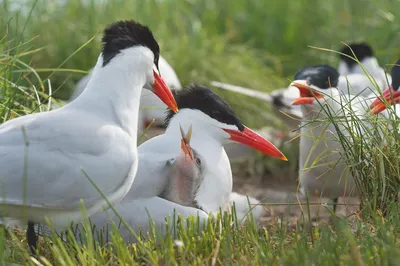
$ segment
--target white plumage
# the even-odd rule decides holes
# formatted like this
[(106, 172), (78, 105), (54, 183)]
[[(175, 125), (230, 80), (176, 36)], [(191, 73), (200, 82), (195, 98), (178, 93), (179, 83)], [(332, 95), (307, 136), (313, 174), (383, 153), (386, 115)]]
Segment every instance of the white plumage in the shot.
[[(139, 165), (135, 180), (126, 197), (115, 207), (122, 216), (136, 231), (140, 228), (148, 230), (149, 217), (145, 211), (146, 206), (151, 216), (155, 219), (157, 227), (164, 222), (166, 215), (173, 215), (173, 210), (184, 216), (199, 214), (202, 220), (206, 219), (208, 213), (218, 212), (220, 208), (225, 209), (230, 205), (232, 186), (232, 174), (229, 160), (223, 145), (233, 140), (250, 146), (263, 152), (282, 159), (286, 159), (278, 149), (243, 125), (226, 103), (209, 89), (196, 84), (187, 90), (183, 90), (175, 95), (180, 111), (175, 114), (168, 112), (168, 127), (164, 134), (155, 137), (138, 146)], [(178, 193), (186, 194), (191, 185), (185, 185), (185, 180), (176, 180), (177, 182), (170, 182), (177, 176), (171, 176), (171, 164), (182, 163), (179, 159), (182, 154), (181, 140), (182, 136), (180, 128), (186, 129), (193, 128), (190, 140), (190, 146), (194, 153), (196, 158), (193, 163), (200, 158), (199, 171), (191, 171), (192, 175), (198, 173), (202, 177), (191, 180), (202, 182), (199, 186), (195, 184), (194, 198), (188, 206), (184, 206), (174, 203), (170, 204), (160, 197), (166, 197), (171, 200), (179, 199), (182, 204), (187, 204), (181, 201), (182, 195), (175, 197), (170, 190), (171, 189)], [(119, 218), (109, 211), (93, 215), (91, 219), (97, 228), (102, 228), (110, 221), (108, 215), (110, 215), (112, 221), (119, 225)], [(125, 230), (123, 234), (124, 239), (128, 239), (132, 236)], [(185, 198), (192, 198), (192, 194)]]
[[(140, 100), (140, 106), (138, 122), (138, 133), (140, 134), (145, 128), (148, 123), (155, 119), (153, 125), (160, 126), (164, 125), (165, 114), (165, 110), (167, 107), (159, 98), (150, 91), (144, 90), (141, 95)], [(180, 90), (182, 86), (178, 77), (176, 73), (170, 64), (160, 55), (159, 62), (159, 66), (160, 74), (163, 78), (166, 83), (171, 90)], [(84, 76), (76, 85), (75, 91), (70, 98), (69, 101), (73, 101), (75, 99), (83, 92), (87, 85), (92, 75), (93, 69), (90, 69), (88, 75)]]
[[(0, 150), (1, 204), (2, 216), (29, 222), (28, 230), (31, 222), (44, 223), (47, 216), (57, 228), (63, 228), (71, 222), (82, 220), (81, 203), (82, 199), (89, 216), (100, 210), (108, 204), (90, 182), (82, 171), (82, 168), (112, 203), (117, 203), (126, 195), (132, 184), (138, 167), (137, 148), (137, 122), (140, 95), (143, 87), (150, 88), (159, 94), (162, 81), (153, 70), (155, 53), (144, 45), (136, 45), (141, 42), (140, 36), (144, 34), (153, 46), (156, 42), (147, 28), (132, 21), (114, 23), (106, 29), (103, 38), (104, 46), (93, 72), (93, 75), (84, 92), (72, 102), (58, 109), (48, 112), (29, 115), (10, 120), (0, 126)], [(115, 42), (133, 37), (124, 35), (127, 31), (137, 32), (140, 28), (141, 34), (135, 34), (130, 45), (121, 50), (115, 50)], [(163, 86), (164, 100), (171, 101), (170, 106), (175, 108), (172, 94)], [(119, 35), (121, 28), (123, 33)]]

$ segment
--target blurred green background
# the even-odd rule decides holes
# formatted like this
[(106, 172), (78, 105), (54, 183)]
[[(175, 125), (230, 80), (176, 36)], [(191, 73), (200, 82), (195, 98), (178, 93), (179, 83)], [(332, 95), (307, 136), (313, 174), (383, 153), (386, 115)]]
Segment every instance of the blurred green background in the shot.
[[(35, 1), (27, 0), (2, 0), (0, 18), (1, 36), (5, 36), (7, 24), (8, 34), (5, 40), (20, 43), (25, 51), (43, 49), (19, 58), (37, 69), (57, 68), (64, 62), (62, 68), (88, 71), (94, 65), (100, 50), (101, 31), (108, 23), (122, 19), (133, 19), (148, 25), (154, 33), (161, 46), (161, 54), (174, 67), (183, 85), (194, 81), (207, 85), (212, 79), (261, 90), (268, 91), (287, 86), (295, 71), (302, 66), (319, 63), (327, 63), (336, 66), (338, 61), (336, 54), (308, 47), (314, 46), (337, 50), (341, 48), (342, 42), (367, 41), (372, 45), (382, 65), (394, 63), (400, 54), (400, 0), (331, 0), (327, 1), (309, 0), (271, 0), (267, 1), (253, 0), (97, 0), (39, 0)], [(237, 110), (240, 117), (250, 126), (259, 127), (273, 122), (260, 117), (260, 109), (268, 112), (268, 107), (261, 102), (218, 89), (214, 90), (221, 95)], [(73, 90), (76, 82), (85, 74), (68, 71), (47, 71), (39, 73), (44, 80), (50, 75), (51, 83), (56, 96), (66, 100)], [(96, 37), (80, 50), (75, 52), (94, 35)]]

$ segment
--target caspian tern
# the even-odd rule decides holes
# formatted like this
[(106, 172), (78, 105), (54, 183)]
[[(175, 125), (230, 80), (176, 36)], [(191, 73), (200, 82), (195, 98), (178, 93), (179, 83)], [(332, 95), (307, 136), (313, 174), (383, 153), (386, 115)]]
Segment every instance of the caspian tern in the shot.
[(0, 151), (1, 203), (1, 216), (28, 221), (27, 240), (33, 253), (38, 239), (33, 231), (34, 223), (44, 223), (47, 216), (58, 228), (66, 227), (71, 222), (82, 221), (81, 200), (83, 200), (89, 216), (103, 209), (108, 204), (85, 175), (87, 174), (112, 203), (117, 203), (127, 194), (134, 180), (138, 166), (137, 143), (137, 122), (140, 95), (143, 87), (151, 90), (159, 97), (174, 111), (178, 110), (172, 93), (157, 72), (159, 53), (159, 47), (150, 30), (145, 26), (133, 21), (119, 21), (106, 27), (102, 39), (103, 45), (91, 78), (84, 92), (74, 101), (58, 109), (52, 111), (24, 116), (8, 121), (0, 126)]
[[(312, 195), (318, 195), (333, 199), (334, 203), (334, 211), (336, 211), (336, 204), (339, 196), (358, 195), (355, 186), (355, 182), (344, 160), (342, 161), (343, 147), (338, 138), (338, 130), (345, 137), (349, 136), (348, 128), (356, 126), (351, 117), (357, 116), (362, 118), (366, 113), (368, 102), (363, 98), (350, 95), (345, 95), (340, 91), (335, 88), (338, 82), (339, 73), (332, 67), (325, 65), (314, 67), (314, 71), (309, 71), (309, 66), (303, 74), (303, 69), (299, 70), (299, 76), (304, 76), (304, 79), (292, 81), (291, 86), (295, 86), (300, 91), (300, 97), (293, 102), (294, 105), (300, 105), (302, 109), (304, 116), (301, 126), (299, 166), (300, 164), (299, 179), (302, 193), (304, 194), (306, 190)], [(328, 120), (327, 112), (321, 109), (327, 106), (329, 106), (330, 111), (333, 116), (342, 117), (346, 117), (346, 122), (351, 125), (347, 128), (339, 121), (336, 126)]]
[[(144, 90), (141, 95), (140, 102), (141, 109), (139, 111), (138, 134), (142, 133), (144, 130), (152, 121), (154, 118), (154, 122), (151, 126), (164, 127), (165, 114), (165, 110), (167, 106), (157, 97), (150, 91)], [(161, 56), (159, 58), (159, 73), (163, 78), (168, 87), (172, 90), (180, 90), (182, 87), (176, 73), (170, 64)], [(89, 70), (89, 74), (85, 76), (76, 84), (76, 88), (69, 100), (70, 101), (75, 99), (83, 92), (92, 76), (93, 69)]]
[[(378, 63), (377, 59), (374, 55), (374, 52), (368, 43), (353, 43), (343, 46), (340, 52), (340, 60), (338, 68), (338, 71), (341, 76), (339, 79), (338, 86), (343, 92), (365, 97), (369, 96), (376, 91), (376, 84), (381, 90), (385, 90), (391, 82), (391, 76), (385, 72), (385, 71)], [(362, 65), (353, 59), (355, 56)], [(366, 74), (367, 72), (370, 77), (369, 78)]]
[(176, 158), (180, 151), (173, 143), (180, 143), (181, 134), (178, 127), (189, 128), (191, 124), (194, 130), (191, 139), (191, 146), (202, 158), (204, 180), (200, 186), (195, 199), (198, 205), (207, 212), (218, 210), (220, 206), (226, 206), (232, 189), (232, 174), (229, 159), (223, 147), (224, 144), (234, 141), (248, 146), (264, 153), (283, 160), (287, 160), (285, 156), (272, 144), (245, 126), (237, 117), (231, 108), (219, 97), (206, 87), (195, 84), (189, 88), (174, 93), (180, 111), (176, 114), (169, 112), (166, 119), (168, 126), (164, 134), (155, 137), (139, 146), (139, 152), (140, 164), (131, 195), (136, 198), (144, 198), (160, 194), (164, 189), (166, 182), (164, 167), (166, 162), (172, 158)]

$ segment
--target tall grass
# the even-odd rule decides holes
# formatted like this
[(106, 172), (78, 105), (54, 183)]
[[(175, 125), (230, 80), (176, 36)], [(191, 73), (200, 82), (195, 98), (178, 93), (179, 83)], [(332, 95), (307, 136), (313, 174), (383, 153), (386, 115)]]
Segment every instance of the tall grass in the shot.
[[(356, 95), (343, 95), (339, 97), (332, 97), (329, 93), (325, 94), (323, 102), (316, 99), (320, 105), (321, 109), (308, 124), (317, 123), (319, 128), (324, 129), (320, 136), (314, 136), (315, 140), (314, 147), (311, 147), (310, 153), (315, 153), (314, 149), (319, 142), (328, 143), (325, 150), (316, 155), (316, 160), (305, 165), (305, 170), (321, 167), (322, 169), (331, 168), (324, 174), (319, 178), (333, 178), (338, 181), (348, 183), (348, 178), (353, 178), (356, 186), (352, 187), (348, 186), (344, 195), (355, 195), (360, 197), (362, 208), (365, 213), (372, 213), (381, 212), (386, 215), (390, 215), (393, 210), (390, 203), (400, 204), (400, 147), (400, 121), (395, 108), (389, 105), (385, 115), (381, 114), (375, 115), (369, 110), (369, 106), (375, 98), (379, 96), (383, 88), (364, 88), (372, 93), (366, 98)], [(331, 143), (339, 143), (340, 148), (336, 151)], [(331, 159), (334, 154), (339, 155), (338, 161)], [(369, 73), (365, 72), (366, 76), (376, 83)], [(341, 165), (346, 166), (343, 171)], [(362, 65), (357, 59), (353, 58), (357, 62)], [(307, 135), (307, 131), (302, 134)]]
[[(21, 41), (37, 38), (29, 44), (34, 48), (41, 47), (42, 51), (27, 58), (37, 70), (57, 67), (93, 36), (97, 37), (61, 66), (68, 69), (88, 70), (93, 67), (100, 50), (101, 31), (105, 25), (119, 19), (135, 19), (150, 26), (161, 46), (161, 54), (172, 64), (184, 85), (194, 81), (205, 84), (213, 79), (267, 91), (288, 85), (286, 77), (292, 77), (295, 71), (306, 64), (323, 63), (336, 64), (337, 60), (335, 54), (323, 53), (307, 46), (311, 45), (339, 50), (342, 41), (366, 40), (372, 43), (382, 63), (392, 63), (397, 59), (400, 27), (396, 22), (400, 17), (400, 2), (387, 0), (377, 2), (366, 0), (358, 0), (332, 1), (322, 4), (315, 0), (303, 0), (293, 3), (289, 0), (279, 1), (255, 1), (241, 0), (233, 2), (225, 0), (208, 0), (204, 1), (172, 0), (157, 1), (153, 0), (119, 0), (97, 1), (92, 0), (46, 1), (25, 0), (23, 5), (18, 5), (13, 1), (3, 0), (1, 15), (3, 25), (10, 20), (14, 22), (9, 34), (13, 36), (23, 28), (25, 34), (19, 37)], [(253, 100), (240, 98), (228, 92), (218, 91), (235, 108), (248, 125), (258, 127), (269, 122), (255, 114), (263, 103)], [(54, 96), (65, 99), (70, 95), (76, 82), (83, 74), (63, 72), (55, 72), (51, 79), (54, 88), (60, 88)], [(42, 79), (46, 79), (49, 73), (41, 73)], [(29, 17), (30, 6), (35, 7)]]

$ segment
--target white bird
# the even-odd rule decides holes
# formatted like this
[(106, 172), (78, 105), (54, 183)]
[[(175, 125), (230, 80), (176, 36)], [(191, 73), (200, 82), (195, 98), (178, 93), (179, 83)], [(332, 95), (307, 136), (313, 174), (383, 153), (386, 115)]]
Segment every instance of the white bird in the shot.
[[(229, 159), (222, 145), (233, 141), (241, 143), (269, 155), (285, 160), (287, 159), (275, 146), (242, 124), (233, 111), (225, 102), (208, 88), (196, 84), (188, 89), (179, 91), (174, 93), (180, 111), (176, 114), (169, 112), (167, 116), (168, 127), (164, 134), (155, 137), (139, 146), (140, 163), (136, 180), (131, 190), (134, 198), (144, 198), (160, 194), (164, 189), (166, 181), (164, 167), (165, 163), (172, 158), (176, 158), (180, 151), (174, 143), (180, 143), (180, 136), (179, 125), (186, 129), (192, 124), (193, 130), (191, 141), (191, 147), (201, 156), (204, 167), (204, 180), (201, 185), (196, 196), (197, 203), (206, 212), (218, 210), (220, 206), (227, 206), (232, 188), (232, 174)], [(150, 158), (157, 158), (156, 162)]]
[[(197, 136), (192, 137), (192, 126), (190, 126), (187, 134), (184, 133), (182, 128), (179, 124), (180, 129), (180, 141), (168, 143), (170, 147), (175, 146), (180, 146), (179, 154), (162, 163), (162, 174), (165, 181), (163, 185), (150, 182), (146, 185), (157, 186), (162, 186), (156, 189), (157, 193), (151, 193), (152, 189), (143, 185), (139, 188), (147, 191), (146, 195), (138, 199), (136, 192), (131, 191), (120, 203), (115, 205), (115, 209), (124, 220), (131, 226), (134, 231), (141, 232), (145, 235), (152, 232), (150, 224), (150, 217), (153, 221), (157, 232), (157, 236), (164, 236), (166, 232), (166, 221), (169, 216), (171, 222), (177, 221), (176, 215), (180, 215), (184, 218), (191, 216), (198, 216), (200, 224), (199, 226), (200, 230), (208, 220), (208, 215), (198, 203), (196, 199), (203, 181), (207, 172), (204, 162), (207, 160), (191, 147), (190, 141)], [(235, 202), (237, 210), (237, 216), (239, 220), (244, 220), (248, 212), (252, 212), (256, 221), (262, 214), (262, 206), (253, 206), (249, 207), (246, 196), (235, 193), (231, 193), (227, 202), (227, 206), (219, 206), (224, 209)], [(90, 217), (92, 225), (96, 225), (96, 229), (101, 229), (112, 228), (109, 223), (113, 222), (116, 225), (120, 225), (120, 218), (111, 210), (106, 210), (105, 212), (97, 213)], [(126, 227), (123, 226), (119, 228), (119, 232), (125, 241), (136, 241)], [(219, 200), (224, 195), (223, 191), (232, 189), (229, 187), (222, 187), (218, 189), (221, 191), (221, 195), (210, 195)], [(249, 199), (251, 204), (258, 204), (259, 202), (250, 197)], [(103, 238), (107, 237), (107, 230), (102, 230)], [(153, 175), (148, 173), (147, 179), (151, 179)], [(176, 225), (170, 224), (170, 229), (174, 229)], [(139, 168), (141, 168), (142, 160), (139, 160)], [(159, 154), (154, 154), (155, 159)], [(133, 186), (137, 185), (136, 180)], [(147, 170), (151, 173), (151, 168)], [(215, 210), (210, 214), (215, 214)]]
[(37, 239), (33, 229), (34, 223), (45, 223), (45, 217), (49, 218), (56, 227), (65, 227), (71, 222), (82, 220), (81, 203), (82, 199), (89, 216), (101, 210), (107, 203), (81, 170), (84, 170), (97, 186), (108, 198), (110, 202), (117, 203), (127, 194), (134, 180), (138, 166), (137, 145), (137, 121), (140, 95), (143, 87), (151, 90), (167, 104), (172, 110), (177, 111), (177, 106), (172, 94), (156, 70), (159, 56), (159, 47), (150, 30), (146, 27), (133, 21), (120, 21), (110, 25), (104, 30), (102, 51), (98, 58), (92, 77), (84, 92), (72, 102), (58, 109), (52, 111), (24, 116), (8, 121), (0, 126), (0, 148), (1, 204), (2, 216), (28, 221), (27, 237), (30, 248), (34, 252)]
[[(138, 129), (139, 134), (143, 132), (145, 128), (150, 125), (157, 127), (164, 127), (165, 114), (165, 110), (167, 106), (157, 97), (150, 91), (144, 90), (141, 95), (140, 102), (141, 109), (139, 110)], [(172, 90), (180, 90), (182, 87), (179, 79), (176, 73), (170, 64), (160, 55), (159, 62), (159, 72), (168, 86)], [(70, 98), (69, 101), (73, 101), (75, 99), (83, 92), (92, 76), (93, 69), (90, 69), (88, 75), (84, 76), (76, 85), (75, 91)], [(155, 121), (151, 124), (153, 120)]]
[[(137, 216), (130, 206), (130, 202), (152, 199), (151, 202), (157, 202), (162, 200), (154, 198), (163, 196), (182, 203), (180, 198), (172, 197), (167, 188), (172, 185), (173, 191), (180, 191), (187, 196), (187, 191), (178, 188), (176, 180), (171, 183), (168, 178), (171, 161), (176, 161), (182, 154), (182, 149), (180, 145), (182, 138), (180, 127), (187, 129), (192, 127), (193, 129), (190, 141), (190, 146), (195, 152), (196, 163), (201, 165), (201, 183), (199, 187), (195, 186), (197, 192), (194, 198), (189, 197), (191, 202), (195, 202), (195, 207), (202, 210), (207, 214), (228, 206), (232, 189), (232, 173), (229, 159), (223, 147), (228, 142), (235, 141), (249, 146), (266, 154), (285, 160), (287, 159), (275, 146), (248, 128), (244, 126), (231, 109), (222, 99), (212, 92), (209, 88), (195, 84), (189, 88), (173, 92), (180, 110), (178, 113), (168, 112), (167, 119), (167, 129), (164, 134), (155, 137), (145, 142), (138, 147), (139, 165), (134, 183), (126, 196), (116, 208), (120, 205), (130, 211), (126, 213), (127, 220), (138, 219), (130, 216)], [(150, 206), (155, 213), (160, 212), (156, 206)], [(172, 208), (161, 214), (171, 213)], [(139, 215), (147, 220), (147, 216)]]
[[(355, 129), (353, 133), (359, 131), (356, 128), (356, 121), (351, 119), (355, 115), (362, 119), (367, 111), (369, 102), (362, 97), (357, 97), (350, 95), (345, 95), (335, 88), (338, 82), (339, 75), (334, 67), (327, 66), (315, 66), (315, 72), (308, 71), (310, 67), (307, 67), (305, 73), (302, 74), (303, 69), (299, 70), (299, 76), (303, 76), (303, 79), (292, 82), (291, 86), (298, 87), (301, 96), (292, 103), (295, 105), (300, 105), (304, 115), (301, 125), (299, 166), (300, 166), (299, 175), (300, 187), (304, 195), (306, 190), (312, 195), (317, 195), (333, 199), (335, 212), (338, 197), (352, 195), (357, 197), (357, 191), (355, 186), (355, 182), (345, 161), (342, 157), (344, 153), (342, 144), (339, 142), (338, 132), (351, 141), (349, 132), (349, 128)], [(329, 120), (327, 112), (321, 109), (329, 107), (329, 111), (333, 117), (341, 117), (341, 122), (336, 123), (336, 126)]]
[[(385, 71), (379, 64), (376, 57), (374, 56), (374, 52), (370, 45), (366, 43), (351, 43), (351, 44), (343, 46), (340, 52), (340, 59), (338, 67), (339, 74), (341, 75), (338, 82), (338, 88), (346, 94), (357, 95), (367, 97), (372, 94), (376, 95), (376, 84), (381, 90), (385, 90), (391, 82), (391, 76), (385, 72)], [(353, 59), (355, 57), (362, 65)]]
[(263, 214), (264, 210), (264, 209), (260, 202), (256, 199), (252, 197), (244, 195), (234, 192), (233, 191), (230, 195), (229, 205), (231, 206), (235, 205), (236, 213), (236, 215), (239, 221), (245, 222), (245, 218), (246, 219), (248, 214), (252, 213), (254, 219), (257, 223)]

